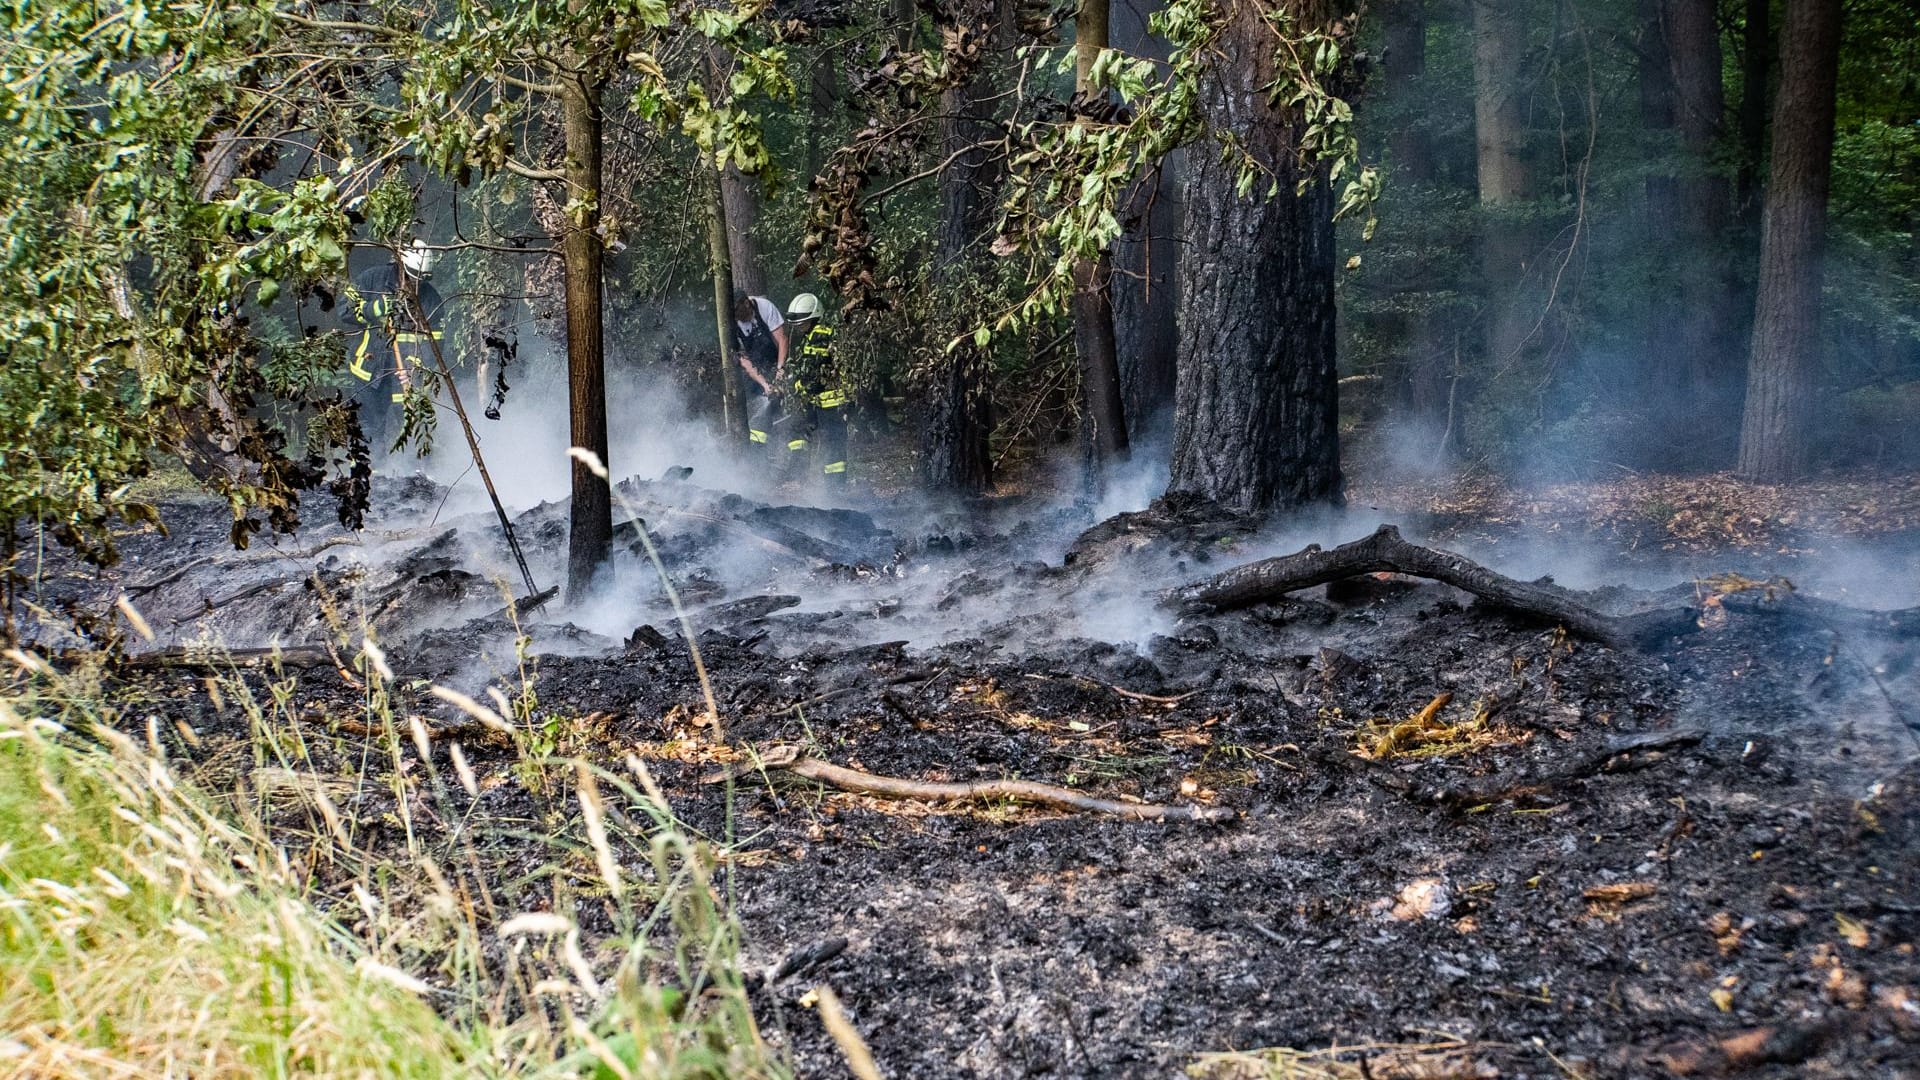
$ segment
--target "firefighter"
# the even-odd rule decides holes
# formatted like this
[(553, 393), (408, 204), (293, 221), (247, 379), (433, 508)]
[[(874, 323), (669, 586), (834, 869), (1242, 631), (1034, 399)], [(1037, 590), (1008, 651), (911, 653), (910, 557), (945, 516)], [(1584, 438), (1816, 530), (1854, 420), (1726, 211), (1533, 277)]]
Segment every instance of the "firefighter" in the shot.
[(742, 372), (741, 399), (745, 404), (751, 443), (766, 446), (780, 417), (778, 400), (789, 348), (788, 330), (778, 307), (764, 297), (752, 296), (743, 290), (736, 290), (733, 295), (734, 339), (736, 358)]
[(793, 366), (794, 402), (806, 412), (806, 426), (799, 434), (797, 449), (804, 454), (809, 448), (809, 440), (817, 444), (822, 474), (830, 485), (844, 486), (848, 479), (847, 455), (850, 401), (833, 355), (833, 328), (820, 321), (820, 300), (812, 293), (802, 293), (791, 301), (786, 316), (799, 349), (799, 358)]
[(422, 241), (416, 241), (400, 253), (400, 260), (427, 323), (423, 326), (415, 317), (402, 289), (401, 269), (390, 258), (357, 273), (347, 291), (348, 316), (360, 331), (352, 343), (348, 372), (364, 384), (359, 395), (361, 425), (370, 445), (383, 450), (399, 433), (395, 413), (412, 384), (412, 368), (432, 365), (434, 343), (442, 339), (439, 324), (443, 301), (429, 280), (437, 254)]

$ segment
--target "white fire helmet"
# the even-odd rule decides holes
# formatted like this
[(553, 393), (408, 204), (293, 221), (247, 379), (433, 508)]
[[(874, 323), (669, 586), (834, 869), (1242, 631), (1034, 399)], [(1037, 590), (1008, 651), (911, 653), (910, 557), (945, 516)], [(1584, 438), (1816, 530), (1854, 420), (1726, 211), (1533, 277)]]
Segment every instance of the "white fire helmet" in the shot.
[(415, 240), (401, 255), (402, 262), (410, 273), (421, 276), (430, 274), (439, 255), (422, 240)]
[(813, 293), (802, 293), (793, 298), (788, 307), (786, 314), (787, 318), (794, 321), (803, 321), (818, 317), (821, 302)]

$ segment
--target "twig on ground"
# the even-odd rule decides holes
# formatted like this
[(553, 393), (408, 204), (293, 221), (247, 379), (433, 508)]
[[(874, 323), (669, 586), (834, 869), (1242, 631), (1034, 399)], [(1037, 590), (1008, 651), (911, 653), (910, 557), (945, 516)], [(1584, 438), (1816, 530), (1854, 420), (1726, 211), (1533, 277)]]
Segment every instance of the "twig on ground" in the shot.
[(129, 585), (123, 590), (128, 597), (136, 597), (178, 581), (193, 570), (213, 562), (213, 557), (208, 555), (191, 559), (172, 571), (152, 581)]
[(984, 802), (1007, 800), (1136, 820), (1219, 822), (1235, 819), (1236, 812), (1227, 808), (1120, 802), (1092, 797), (1059, 786), (1023, 780), (997, 780), (973, 782), (926, 782), (876, 775), (801, 755), (797, 747), (787, 745), (770, 748), (755, 761), (742, 763), (703, 778), (702, 783), (718, 783), (766, 770), (781, 770), (851, 793), (934, 802)]
[(1200, 694), (1202, 689), (1196, 689), (1175, 695), (1157, 695), (1128, 690), (1121, 687), (1082, 675), (1070, 673), (1055, 675), (1028, 673), (1027, 678), (1042, 681), (1050, 681), (1056, 678), (1060, 678), (1080, 683), (1087, 686), (1105, 688), (1123, 697), (1134, 700), (1172, 706)]

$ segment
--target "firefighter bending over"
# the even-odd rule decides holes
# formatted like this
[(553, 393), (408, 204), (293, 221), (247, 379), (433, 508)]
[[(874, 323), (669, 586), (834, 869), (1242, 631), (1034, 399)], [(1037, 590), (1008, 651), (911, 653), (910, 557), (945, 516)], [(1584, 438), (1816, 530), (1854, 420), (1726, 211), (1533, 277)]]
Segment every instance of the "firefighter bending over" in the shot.
[(361, 402), (360, 421), (370, 446), (385, 450), (401, 431), (396, 406), (403, 400), (413, 381), (412, 368), (433, 365), (433, 342), (440, 340), (441, 298), (428, 279), (437, 255), (424, 242), (416, 241), (401, 253), (400, 260), (416, 294), (427, 324), (419, 324), (402, 290), (401, 268), (387, 259), (356, 274), (347, 292), (349, 318), (361, 331), (352, 344), (348, 371), (363, 384), (356, 397)]
[(802, 420), (788, 448), (802, 457), (817, 444), (822, 473), (828, 482), (841, 487), (848, 481), (847, 465), (849, 396), (844, 389), (840, 371), (833, 355), (833, 328), (820, 321), (820, 302), (814, 294), (802, 293), (792, 300), (786, 314), (794, 341), (798, 342), (799, 358), (792, 366), (792, 405)]
[(788, 355), (789, 335), (778, 307), (764, 297), (752, 296), (740, 289), (734, 292), (734, 350), (742, 373), (741, 396), (745, 403), (750, 441), (766, 446), (779, 418), (777, 399)]

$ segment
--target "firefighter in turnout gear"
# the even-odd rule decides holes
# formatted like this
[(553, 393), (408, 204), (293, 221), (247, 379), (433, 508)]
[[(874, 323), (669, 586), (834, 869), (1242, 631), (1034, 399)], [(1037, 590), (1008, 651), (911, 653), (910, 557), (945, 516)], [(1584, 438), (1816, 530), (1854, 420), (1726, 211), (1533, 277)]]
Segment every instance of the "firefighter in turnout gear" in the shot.
[(786, 314), (794, 342), (798, 342), (799, 358), (792, 366), (793, 407), (804, 412), (804, 427), (795, 432), (789, 448), (801, 455), (817, 449), (823, 477), (832, 485), (845, 486), (849, 475), (847, 459), (850, 395), (845, 391), (833, 352), (833, 328), (819, 321), (820, 303), (815, 294), (803, 293), (792, 299)]
[(401, 268), (389, 259), (359, 272), (346, 292), (348, 316), (360, 331), (350, 344), (349, 373), (363, 384), (359, 393), (361, 426), (371, 446), (383, 451), (399, 431), (396, 406), (403, 401), (413, 381), (413, 368), (433, 365), (433, 342), (440, 340), (441, 298), (428, 280), (437, 254), (417, 240), (399, 256), (425, 317), (425, 326), (416, 319), (402, 289)]
[(745, 406), (751, 443), (766, 446), (780, 418), (778, 397), (787, 359), (789, 338), (785, 322), (777, 306), (767, 299), (736, 290), (734, 294), (733, 346), (741, 373), (741, 399)]

